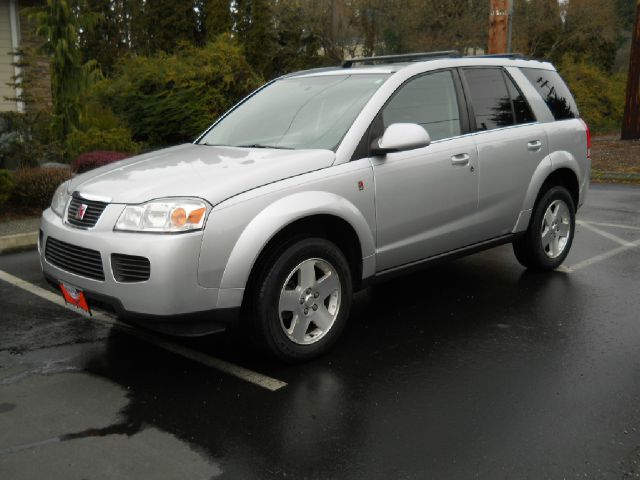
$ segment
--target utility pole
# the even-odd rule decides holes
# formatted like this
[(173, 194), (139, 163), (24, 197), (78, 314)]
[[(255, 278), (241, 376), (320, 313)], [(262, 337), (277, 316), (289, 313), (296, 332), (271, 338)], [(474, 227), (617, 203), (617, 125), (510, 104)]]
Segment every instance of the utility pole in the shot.
[(488, 54), (501, 54), (507, 52), (508, 26), (509, 22), (509, 0), (491, 0), (490, 23), (488, 49)]
[(507, 46), (506, 53), (512, 53), (512, 42), (513, 28), (514, 6), (514, 0), (508, 0), (508, 23), (507, 42)]
[(623, 140), (629, 140), (640, 139), (640, 0), (637, 0), (636, 9), (635, 23), (632, 35), (631, 49), (626, 98), (621, 138)]

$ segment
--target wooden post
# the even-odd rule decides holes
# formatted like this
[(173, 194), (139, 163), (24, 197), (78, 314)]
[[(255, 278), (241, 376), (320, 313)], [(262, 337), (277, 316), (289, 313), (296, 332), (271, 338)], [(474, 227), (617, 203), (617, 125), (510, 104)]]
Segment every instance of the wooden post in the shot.
[(629, 140), (640, 139), (640, 0), (637, 0), (635, 24), (632, 37), (631, 49), (626, 98), (621, 137), (622, 140)]
[(501, 54), (507, 52), (508, 24), (509, 12), (509, 0), (491, 0), (490, 23), (488, 49), (488, 54)]

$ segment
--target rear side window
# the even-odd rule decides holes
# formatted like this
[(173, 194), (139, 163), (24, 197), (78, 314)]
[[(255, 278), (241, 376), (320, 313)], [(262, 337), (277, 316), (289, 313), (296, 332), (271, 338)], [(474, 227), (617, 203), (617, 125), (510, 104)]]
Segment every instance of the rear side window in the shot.
[(545, 101), (551, 112), (556, 120), (561, 120), (579, 118), (578, 110), (574, 100), (568, 88), (558, 73), (554, 71), (528, 68), (521, 68), (521, 70)]
[(468, 87), (475, 118), (476, 130), (481, 131), (510, 126), (515, 124), (511, 100), (501, 69), (495, 68), (471, 68), (462, 70)]
[(384, 129), (393, 123), (417, 123), (426, 129), (432, 140), (439, 140), (460, 135), (461, 131), (460, 115), (455, 86), (451, 71), (442, 71), (421, 76), (406, 83), (394, 96), (384, 108), (382, 112), (382, 120)]
[(535, 122), (536, 119), (526, 99), (509, 76), (505, 74), (505, 79), (513, 104), (513, 108), (515, 116), (516, 124), (522, 124)]

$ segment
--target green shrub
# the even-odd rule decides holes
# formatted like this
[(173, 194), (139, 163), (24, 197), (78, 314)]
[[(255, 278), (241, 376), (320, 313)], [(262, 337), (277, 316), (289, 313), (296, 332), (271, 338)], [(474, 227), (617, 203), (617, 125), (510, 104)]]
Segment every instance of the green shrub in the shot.
[(75, 159), (80, 154), (91, 151), (105, 151), (103, 150), (131, 153), (137, 153), (142, 146), (132, 140), (130, 132), (125, 128), (113, 128), (106, 130), (93, 127), (85, 131), (77, 130), (73, 131), (68, 137), (67, 142), (67, 152), (70, 158)]
[[(174, 55), (161, 54), (151, 57), (138, 56), (126, 58), (119, 66), (115, 78), (102, 80), (94, 88), (92, 97), (105, 107), (110, 107), (117, 115), (125, 120), (135, 140), (158, 145), (168, 145), (192, 140), (238, 100), (259, 86), (261, 81), (244, 58), (241, 48), (229, 36), (223, 35), (201, 48), (183, 44)], [(116, 150), (124, 149), (110, 147)]]
[(89, 96), (83, 99), (85, 106), (81, 119), (80, 131), (81, 130), (85, 131), (91, 128), (95, 128), (103, 130), (108, 130), (125, 127), (123, 122), (113, 111), (110, 107), (98, 104), (93, 97)]
[(620, 130), (623, 116), (626, 80), (622, 73), (611, 75), (594, 65), (581, 61), (576, 61), (567, 55), (558, 68), (574, 95), (581, 115), (587, 123), (592, 131), (597, 133), (616, 132)]
[(59, 146), (52, 140), (49, 126), (50, 120), (50, 115), (47, 111), (42, 110), (38, 111), (29, 111), (25, 113), (11, 112), (0, 112), (0, 168), (7, 168), (32, 167), (47, 161), (59, 161), (62, 157), (62, 152)]
[(42, 209), (47, 208), (50, 204), (54, 193), (56, 189), (61, 183), (70, 178), (71, 174), (70, 170), (66, 168), (25, 168), (17, 170), (14, 174), (14, 187), (11, 201), (14, 205), (26, 208), (33, 208)]
[(0, 209), (4, 204), (10, 197), (12, 193), (14, 186), (14, 182), (12, 177), (8, 170), (0, 169)]

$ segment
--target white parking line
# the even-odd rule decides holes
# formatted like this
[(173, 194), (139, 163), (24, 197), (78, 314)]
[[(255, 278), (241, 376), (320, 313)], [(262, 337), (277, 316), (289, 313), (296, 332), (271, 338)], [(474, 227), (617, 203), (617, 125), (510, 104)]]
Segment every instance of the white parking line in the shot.
[[(285, 387), (288, 383), (259, 373), (192, 349), (142, 330), (133, 327), (123, 323), (105, 312), (99, 311), (93, 311), (93, 319), (101, 323), (109, 325), (122, 331), (168, 351), (235, 377), (271, 391), (275, 391)], [(0, 279), (59, 306), (66, 307), (62, 296), (0, 270)]]
[(563, 266), (562, 271), (566, 273), (571, 273), (575, 271), (579, 270), (608, 259), (621, 253), (625, 252), (634, 248), (640, 246), (640, 241), (639, 241), (629, 244), (631, 245), (620, 246), (616, 248), (590, 258), (569, 267)]
[(589, 230), (613, 241), (623, 246), (633, 246), (633, 243), (623, 239), (615, 235), (600, 229), (592, 225), (591, 222), (580, 221), (576, 221), (577, 224)]
[(625, 229), (634, 230), (640, 231), (640, 227), (620, 224), (610, 223), (604, 223), (589, 221), (581, 221), (588, 224), (593, 225), (604, 227), (608, 227)]
[(594, 226), (595, 225), (599, 226), (635, 230), (640, 230), (640, 227), (619, 224), (601, 223), (581, 220), (575, 222), (579, 225), (599, 235), (609, 239), (620, 245), (619, 247), (613, 249), (580, 262), (572, 266), (560, 266), (557, 270), (566, 273), (570, 273), (590, 266), (608, 259), (619, 254), (640, 246), (640, 240), (633, 242), (628, 241)]

